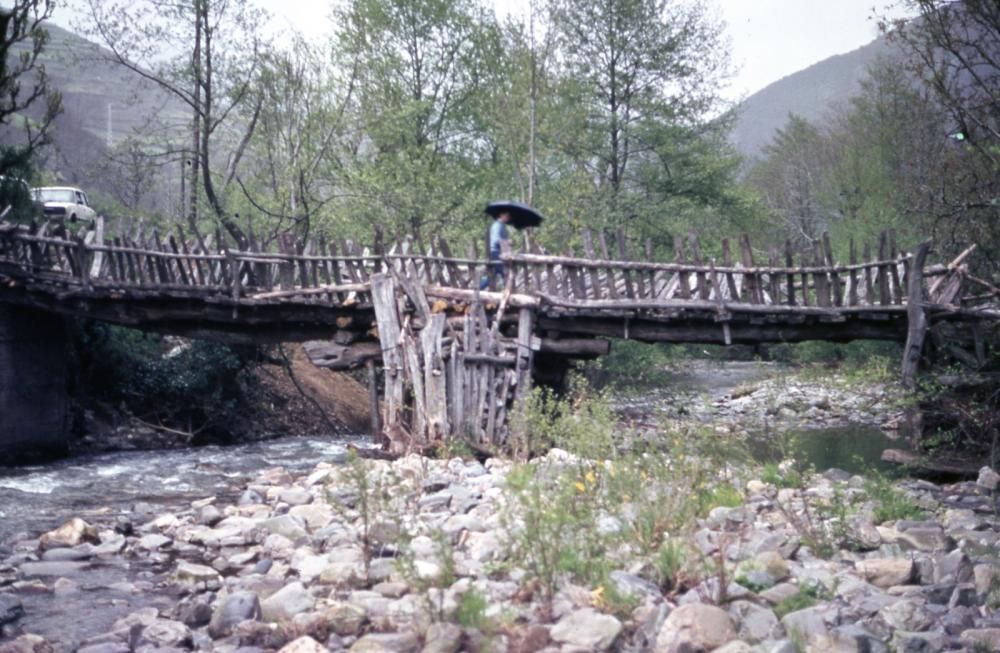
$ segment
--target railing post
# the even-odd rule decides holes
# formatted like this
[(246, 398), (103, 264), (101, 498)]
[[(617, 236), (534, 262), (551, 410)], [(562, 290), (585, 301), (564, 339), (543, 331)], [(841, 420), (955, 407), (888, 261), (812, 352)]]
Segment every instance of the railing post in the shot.
[(80, 272), (80, 276), (84, 286), (88, 291), (92, 290), (91, 271), (91, 262), (90, 251), (83, 237), (75, 235), (74, 239), (76, 243), (78, 265)]
[(239, 301), (240, 299), (241, 286), (239, 262), (235, 254), (230, 249), (226, 248), (225, 253), (228, 268), (229, 268), (231, 298), (233, 302), (232, 315), (233, 320), (237, 318)]
[(924, 305), (923, 280), (923, 269), (925, 260), (930, 247), (930, 242), (926, 241), (918, 246), (914, 255), (908, 276), (907, 311), (908, 332), (902, 360), (902, 383), (905, 388), (912, 389), (916, 384), (916, 376), (923, 348), (926, 331), (928, 326), (926, 312)]

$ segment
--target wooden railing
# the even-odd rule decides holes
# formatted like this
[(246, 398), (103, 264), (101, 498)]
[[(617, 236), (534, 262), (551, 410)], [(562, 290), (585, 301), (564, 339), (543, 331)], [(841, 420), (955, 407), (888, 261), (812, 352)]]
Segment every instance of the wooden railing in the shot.
[[(733, 263), (728, 238), (721, 242), (721, 261), (704, 256), (697, 236), (674, 240), (674, 262), (653, 262), (651, 245), (646, 243), (645, 260), (630, 260), (625, 239), (619, 231), (611, 249), (604, 234), (582, 233), (584, 254), (550, 255), (533, 246), (532, 251), (503, 254), (504, 279), (493, 278), (493, 263), (482, 260), (470, 245), (467, 258), (456, 258), (444, 238), (437, 238), (426, 248), (409, 238), (384, 249), (378, 237), (373, 248), (363, 248), (350, 241), (328, 242), (323, 236), (300, 245), (280, 238), (274, 251), (243, 251), (227, 246), (222, 235), (187, 237), (182, 228), (164, 237), (155, 231), (105, 237), (101, 220), (93, 228), (74, 234), (59, 225), (46, 224), (33, 230), (20, 226), (0, 224), (0, 259), (16, 266), (22, 274), (39, 280), (97, 289), (224, 295), (236, 303), (287, 301), (328, 302), (343, 305), (371, 304), (371, 275), (386, 272), (429, 289), (453, 289), (457, 298), (472, 298), (484, 284), (487, 290), (506, 290), (542, 304), (571, 309), (635, 309), (680, 306), (696, 309), (790, 312), (823, 314), (877, 308), (892, 312), (905, 307), (912, 254), (897, 251), (892, 233), (881, 235), (875, 258), (866, 245), (860, 263), (852, 240), (849, 264), (835, 263), (827, 235), (806, 252), (794, 252), (786, 241), (782, 255), (770, 248), (766, 266), (757, 263), (747, 235), (739, 239), (740, 262)], [(929, 266), (924, 270), (931, 301), (962, 305), (967, 273), (962, 262), (971, 249), (947, 266)], [(995, 301), (998, 290), (978, 278), (981, 296)]]

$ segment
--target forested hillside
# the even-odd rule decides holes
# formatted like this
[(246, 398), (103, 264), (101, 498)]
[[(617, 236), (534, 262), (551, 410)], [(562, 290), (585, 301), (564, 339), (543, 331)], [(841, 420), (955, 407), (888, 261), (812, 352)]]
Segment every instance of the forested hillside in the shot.
[(787, 76), (750, 95), (741, 104), (730, 139), (742, 156), (752, 159), (758, 156), (792, 114), (821, 125), (837, 107), (844, 105), (861, 91), (861, 83), (870, 67), (881, 59), (889, 56), (894, 50), (885, 37), (880, 37), (868, 44), (850, 52), (830, 57)]

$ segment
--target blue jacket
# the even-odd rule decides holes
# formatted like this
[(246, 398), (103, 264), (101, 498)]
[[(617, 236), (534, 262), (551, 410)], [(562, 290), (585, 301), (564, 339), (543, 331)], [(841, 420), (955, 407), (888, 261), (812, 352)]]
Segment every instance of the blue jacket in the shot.
[(490, 226), (489, 235), (489, 249), (490, 259), (499, 259), (501, 252), (501, 241), (509, 238), (506, 224), (496, 219)]

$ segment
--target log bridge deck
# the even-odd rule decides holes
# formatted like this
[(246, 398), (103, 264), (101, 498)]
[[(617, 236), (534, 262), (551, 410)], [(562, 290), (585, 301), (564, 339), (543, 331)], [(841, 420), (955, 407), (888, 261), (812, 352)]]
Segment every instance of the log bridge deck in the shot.
[(505, 277), (480, 290), (488, 268), (471, 244), (465, 258), (456, 257), (442, 238), (427, 246), (412, 238), (385, 247), (380, 229), (370, 249), (348, 241), (278, 239), (269, 252), (251, 239), (251, 252), (234, 248), (220, 232), (208, 237), (135, 228), (111, 235), (101, 219), (74, 234), (59, 224), (25, 226), (0, 223), (0, 301), (176, 335), (248, 343), (303, 341), (314, 364), (339, 370), (368, 366), (373, 406), (379, 406), (375, 364), (385, 368), (381, 421), (372, 426), (397, 450), (419, 448), (452, 436), (487, 450), (511, 446), (508, 418), (533, 382), (558, 379), (571, 359), (607, 354), (611, 338), (651, 342), (745, 344), (823, 340), (885, 339), (905, 342), (903, 381), (912, 386), (928, 327), (943, 321), (975, 325), (1000, 319), (997, 288), (969, 274), (965, 261), (974, 246), (946, 265), (926, 265), (929, 242), (912, 252), (898, 251), (893, 233), (881, 234), (876, 248), (865, 247), (859, 257), (852, 240), (848, 265), (835, 262), (827, 235), (806, 251), (772, 247), (762, 259), (745, 234), (737, 242), (735, 263), (728, 239), (721, 242), (721, 260), (703, 255), (698, 237), (675, 238), (673, 262), (655, 262), (648, 241), (641, 261), (632, 256), (619, 230), (610, 249), (606, 234), (581, 233), (583, 254), (551, 255), (538, 250), (504, 253)]

